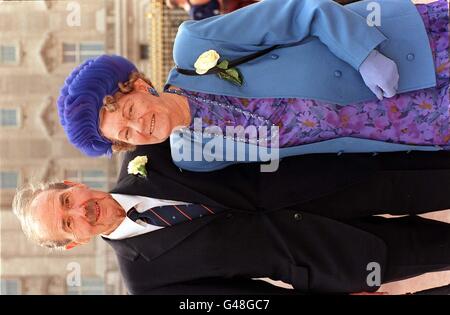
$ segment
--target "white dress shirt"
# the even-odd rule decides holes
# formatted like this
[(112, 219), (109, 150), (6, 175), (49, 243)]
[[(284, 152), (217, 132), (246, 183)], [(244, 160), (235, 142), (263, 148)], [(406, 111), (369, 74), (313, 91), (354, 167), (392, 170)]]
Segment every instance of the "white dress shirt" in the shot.
[[(143, 212), (151, 208), (169, 205), (185, 205), (190, 204), (184, 202), (167, 200), (157, 199), (148, 197), (119, 194), (111, 194), (112, 198), (120, 204), (126, 213), (133, 207), (139, 212)], [(126, 216), (120, 225), (112, 232), (108, 235), (100, 235), (106, 238), (113, 240), (118, 240), (143, 234), (163, 228), (162, 226), (155, 226), (139, 220), (135, 222)]]

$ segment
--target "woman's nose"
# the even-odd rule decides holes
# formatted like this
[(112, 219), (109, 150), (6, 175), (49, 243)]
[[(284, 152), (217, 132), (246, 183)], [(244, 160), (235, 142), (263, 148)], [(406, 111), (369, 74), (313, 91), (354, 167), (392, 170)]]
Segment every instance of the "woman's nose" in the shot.
[(144, 129), (144, 121), (142, 117), (139, 117), (139, 118), (131, 120), (128, 121), (128, 127), (129, 127), (139, 132), (142, 132)]

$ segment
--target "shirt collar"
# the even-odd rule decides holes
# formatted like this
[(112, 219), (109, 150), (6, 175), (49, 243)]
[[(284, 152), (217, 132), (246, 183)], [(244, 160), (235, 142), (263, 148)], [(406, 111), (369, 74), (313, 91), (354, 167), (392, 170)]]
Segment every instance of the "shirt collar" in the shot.
[(127, 212), (141, 202), (142, 200), (140, 196), (117, 194), (112, 193), (111, 195), (113, 199), (117, 201), (122, 207), (126, 212)]
[[(123, 238), (123, 235), (136, 235), (142, 233), (143, 230), (145, 230), (145, 227), (137, 223), (130, 219), (126, 216), (117, 228), (108, 235), (100, 235), (103, 237), (110, 239), (119, 239)], [(132, 208), (136, 206), (141, 201), (141, 197), (137, 196), (118, 194), (111, 194), (112, 198), (118, 202), (122, 207), (126, 213)]]
[(124, 218), (124, 219), (118, 227), (108, 235), (100, 235), (103, 237), (114, 240), (117, 240), (130, 237), (141, 234), (145, 231), (147, 230), (146, 227), (135, 222), (127, 217)]

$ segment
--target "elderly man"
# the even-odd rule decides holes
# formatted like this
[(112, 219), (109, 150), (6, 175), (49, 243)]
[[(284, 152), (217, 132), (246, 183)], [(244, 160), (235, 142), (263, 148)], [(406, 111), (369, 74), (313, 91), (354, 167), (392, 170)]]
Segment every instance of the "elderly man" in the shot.
[[(157, 145), (143, 146), (126, 155), (116, 187), (109, 193), (95, 191), (82, 184), (67, 182), (19, 191), (13, 204), (26, 235), (43, 246), (66, 249), (89, 242), (94, 236), (101, 235), (115, 250), (123, 277), (130, 294), (252, 294), (317, 292), (322, 293), (345, 293), (376, 290), (381, 283), (407, 278), (431, 271), (447, 269), (450, 265), (450, 224), (421, 218), (415, 215), (427, 211), (450, 208), (448, 155), (436, 153), (430, 162), (429, 153), (390, 154), (368, 158), (366, 163), (350, 154), (338, 159), (327, 155), (285, 158), (276, 173), (257, 173), (258, 165), (235, 165), (225, 170), (209, 173), (181, 172), (170, 160), (169, 144), (165, 142)], [(127, 166), (136, 156), (148, 156), (145, 177), (128, 174)], [(285, 290), (254, 279), (265, 277), (292, 284), (295, 290)], [(376, 215), (381, 213), (404, 214), (409, 216), (387, 219)], [(318, 159), (323, 167), (319, 169), (311, 167)], [(394, 167), (395, 156), (399, 163)], [(380, 170), (373, 171), (376, 164)]]

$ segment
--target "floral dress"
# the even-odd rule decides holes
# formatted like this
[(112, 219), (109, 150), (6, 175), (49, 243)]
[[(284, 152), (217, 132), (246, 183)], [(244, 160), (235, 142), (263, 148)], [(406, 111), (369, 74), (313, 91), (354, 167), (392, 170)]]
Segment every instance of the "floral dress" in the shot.
[[(440, 0), (432, 3), (416, 5), (425, 25), (435, 63), (437, 82), (436, 87), (398, 94), (391, 98), (350, 104), (344, 106), (315, 100), (296, 98), (241, 98), (209, 94), (184, 90), (173, 91), (188, 97), (192, 120), (190, 127), (194, 131), (194, 118), (202, 118), (201, 123), (202, 132), (210, 126), (218, 126), (225, 135), (227, 126), (241, 126), (245, 128), (251, 126), (267, 128), (273, 126), (278, 126), (280, 148), (300, 145), (343, 137), (350, 137), (413, 145), (435, 145), (450, 149), (450, 106), (449, 97), (450, 65), (448, 49), (449, 43), (449, 17), (447, 0)], [(250, 135), (243, 141), (248, 141), (254, 136)], [(270, 131), (267, 138), (270, 145)]]

